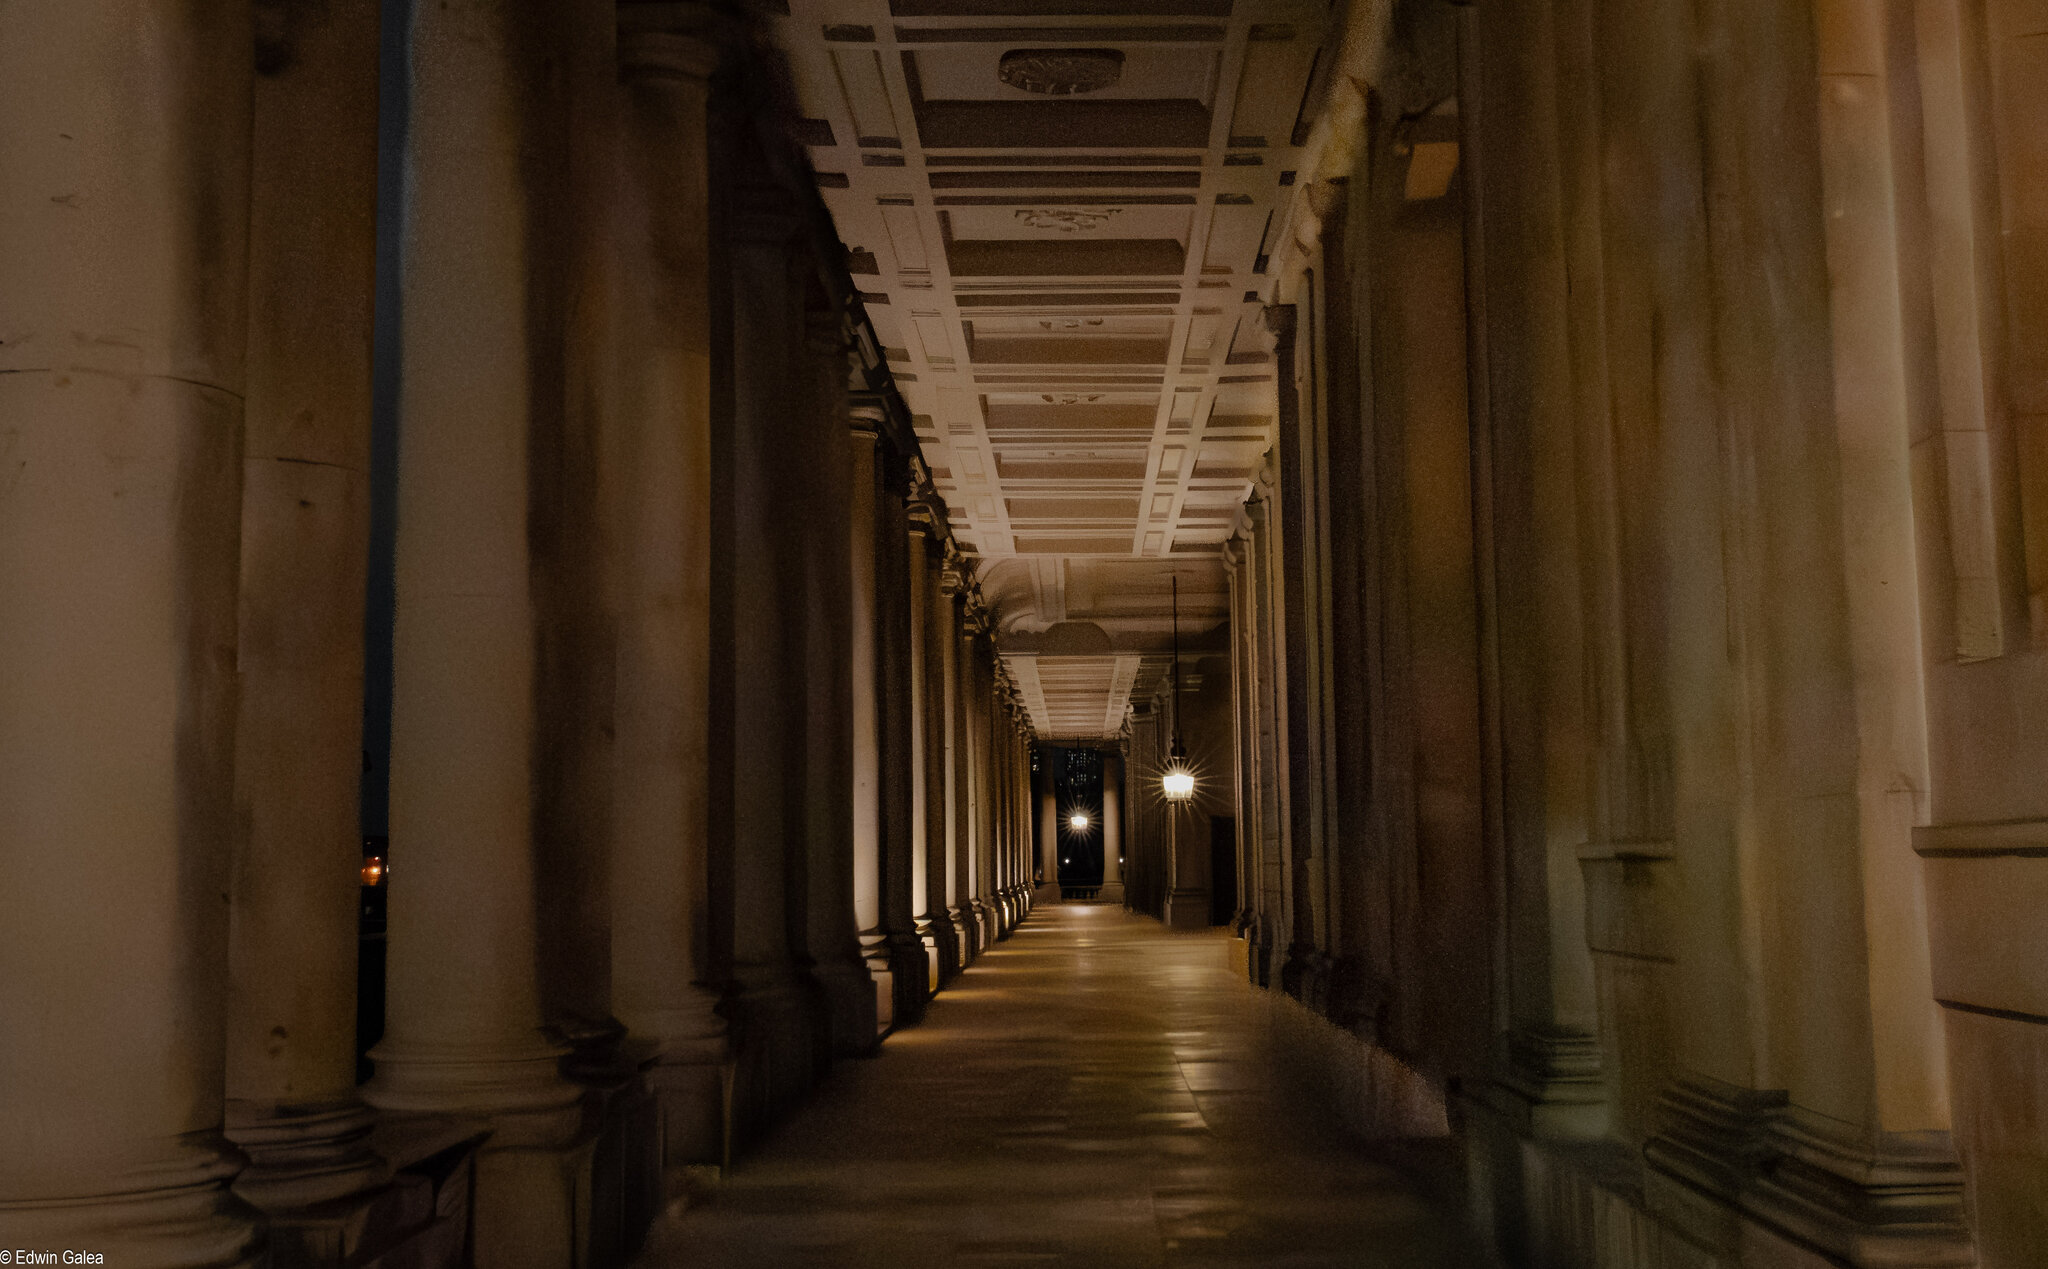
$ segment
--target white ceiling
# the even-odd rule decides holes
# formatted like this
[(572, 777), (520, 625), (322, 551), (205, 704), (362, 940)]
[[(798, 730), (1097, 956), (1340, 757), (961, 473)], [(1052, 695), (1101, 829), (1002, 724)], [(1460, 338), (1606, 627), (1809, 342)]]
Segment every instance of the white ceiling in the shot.
[(1117, 733), (1133, 686), (1160, 665), (1171, 635), (1170, 577), (1179, 576), (1183, 635), (1211, 627), (1228, 614), (1219, 552), (1272, 437), (1274, 368), (1261, 314), (1271, 286), (1262, 271), (1284, 224), (1310, 121), (1300, 116), (1318, 61), (1327, 10), (1313, 0), (792, 0), (780, 33), (798, 90), (812, 162), (961, 545), (977, 559), (984, 592), (998, 605), (1002, 649), (1043, 737), (1088, 739)]

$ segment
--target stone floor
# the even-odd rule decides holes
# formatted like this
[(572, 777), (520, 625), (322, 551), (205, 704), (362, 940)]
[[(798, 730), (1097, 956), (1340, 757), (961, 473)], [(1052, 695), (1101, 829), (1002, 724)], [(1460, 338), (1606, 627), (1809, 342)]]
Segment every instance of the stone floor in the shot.
[(651, 1234), (642, 1267), (990, 1265), (1163, 1266), (1351, 1266), (1479, 1269), (1489, 1261), (1392, 1169), (1338, 1140), (1275, 1088), (1266, 1011), (1283, 1007), (1232, 974), (1221, 935), (1172, 933), (1112, 906), (1050, 903), (939, 997), (923, 1025), (890, 1037), (877, 1059), (840, 1066), (818, 1095), (725, 1179), (662, 1218)]

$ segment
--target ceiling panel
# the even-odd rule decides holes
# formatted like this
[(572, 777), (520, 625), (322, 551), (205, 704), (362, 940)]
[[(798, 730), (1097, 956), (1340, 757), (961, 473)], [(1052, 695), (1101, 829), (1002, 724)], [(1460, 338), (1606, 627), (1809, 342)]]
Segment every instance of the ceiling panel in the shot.
[(1328, 9), (1311, 0), (792, 0), (779, 32), (797, 78), (821, 189), (871, 302), (870, 311), (961, 539), (977, 552), (984, 591), (998, 599), (1004, 652), (1019, 667), (1041, 642), (1089, 623), (1112, 651), (1044, 665), (1026, 696), (1040, 732), (1069, 738), (1115, 734), (1130, 690), (1171, 637), (1171, 585), (1180, 582), (1184, 633), (1227, 616), (1219, 552), (1272, 440), (1274, 369), (1261, 311), (1272, 290), (1263, 271), (1283, 229)]

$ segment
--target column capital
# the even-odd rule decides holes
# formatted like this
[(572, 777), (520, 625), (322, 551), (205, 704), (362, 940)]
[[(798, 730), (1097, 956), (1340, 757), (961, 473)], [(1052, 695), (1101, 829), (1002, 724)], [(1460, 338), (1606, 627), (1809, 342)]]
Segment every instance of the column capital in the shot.
[(619, 68), (624, 78), (665, 77), (707, 80), (718, 70), (727, 49), (739, 34), (739, 20), (722, 6), (698, 0), (622, 0), (617, 6)]
[(860, 405), (857, 401), (849, 410), (849, 424), (851, 433), (857, 437), (864, 438), (872, 444), (879, 442), (886, 413), (880, 407)]
[(796, 201), (786, 190), (777, 185), (750, 182), (730, 189), (734, 214), (731, 219), (731, 239), (735, 243), (782, 245), (799, 233), (802, 220)]
[(1263, 310), (1263, 318), (1267, 330), (1283, 343), (1291, 341), (1294, 335), (1296, 319), (1296, 307), (1292, 304), (1276, 304), (1267, 304)]
[(805, 308), (804, 327), (805, 342), (812, 352), (827, 358), (847, 356), (854, 342), (845, 311), (840, 308), (820, 305)]

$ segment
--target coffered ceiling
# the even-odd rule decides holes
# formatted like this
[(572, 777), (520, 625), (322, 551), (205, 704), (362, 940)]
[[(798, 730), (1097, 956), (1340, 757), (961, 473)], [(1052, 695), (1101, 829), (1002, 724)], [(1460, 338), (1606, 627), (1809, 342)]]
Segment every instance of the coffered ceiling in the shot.
[(1310, 130), (1327, 10), (1319, 0), (792, 0), (781, 27), (816, 176), (961, 544), (976, 558), (984, 590), (999, 605), (1003, 649), (1043, 737), (1090, 738), (1117, 732), (1131, 691), (1168, 646), (1171, 578), (1179, 577), (1183, 633), (1214, 626), (1228, 612), (1219, 552), (1272, 438), (1274, 368), (1262, 317), (1269, 254), (1275, 251)]

